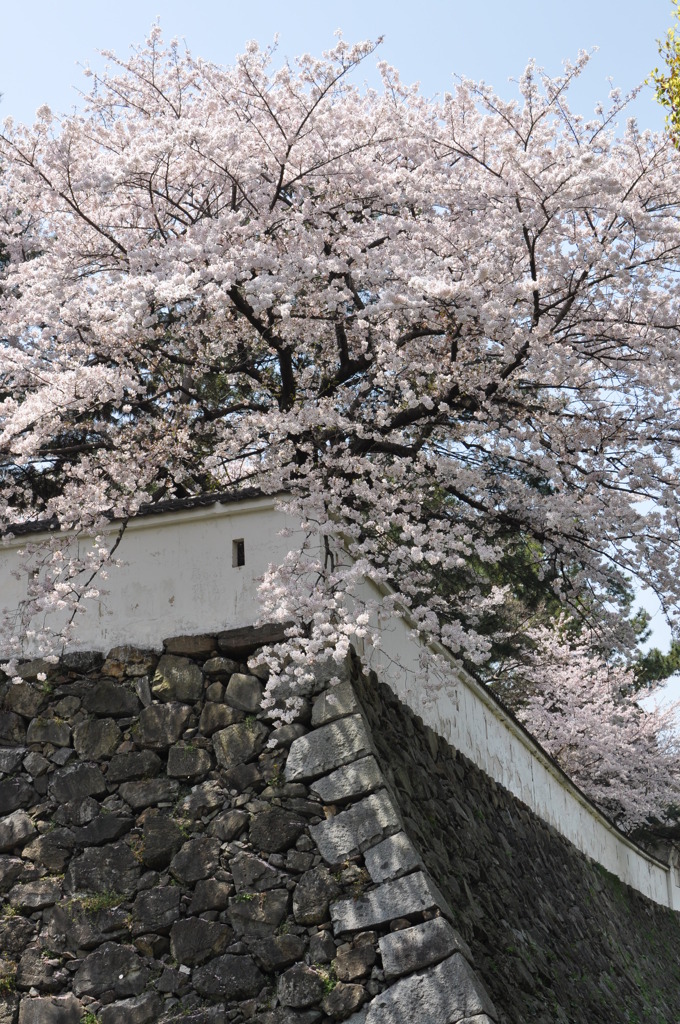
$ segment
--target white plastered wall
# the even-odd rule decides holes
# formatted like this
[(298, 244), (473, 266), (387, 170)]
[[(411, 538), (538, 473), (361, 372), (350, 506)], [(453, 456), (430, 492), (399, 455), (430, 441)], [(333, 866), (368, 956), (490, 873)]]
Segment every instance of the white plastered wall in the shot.
[[(77, 634), (68, 649), (105, 651), (124, 644), (159, 650), (166, 637), (223, 630), (254, 624), (261, 614), (256, 585), (271, 563), (277, 564), (301, 541), (295, 525), (271, 498), (259, 498), (142, 517), (130, 523), (117, 553), (124, 564), (110, 573), (105, 596), (88, 603), (86, 612), (77, 618)], [(547, 758), (540, 748), (475, 680), (466, 675), (442, 647), (437, 667), (431, 663), (423, 677), (423, 647), (404, 616), (381, 616), (380, 646), (362, 651), (369, 666), (437, 733), (556, 829), (586, 855), (659, 904), (680, 910), (680, 893), (675, 870), (646, 854), (614, 829)], [(24, 539), (19, 538), (0, 548), (0, 609), (13, 609), (25, 595), (26, 580), (12, 577)], [(367, 582), (357, 597), (373, 604), (382, 594)], [(233, 541), (244, 542), (245, 565), (233, 566)]]

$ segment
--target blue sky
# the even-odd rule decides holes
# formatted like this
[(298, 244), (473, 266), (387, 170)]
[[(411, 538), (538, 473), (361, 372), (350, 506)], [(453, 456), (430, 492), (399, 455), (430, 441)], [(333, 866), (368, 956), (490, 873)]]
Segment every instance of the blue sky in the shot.
[[(118, 0), (114, 3), (74, 0), (56, 3), (51, 0), (0, 0), (0, 118), (11, 114), (16, 120), (31, 121), (37, 108), (46, 101), (55, 111), (68, 111), (79, 99), (74, 87), (86, 85), (77, 64), (89, 61), (93, 67), (102, 66), (96, 51), (108, 47), (123, 56), (131, 43), (141, 43), (157, 16), (167, 37), (184, 38), (195, 55), (228, 64), (250, 38), (266, 45), (279, 32), (281, 53), (291, 57), (300, 52), (317, 52), (331, 45), (336, 27), (351, 41), (385, 36), (380, 57), (397, 66), (407, 82), (419, 81), (428, 95), (450, 88), (454, 72), (489, 82), (501, 92), (509, 92), (508, 78), (518, 76), (531, 56), (550, 72), (558, 72), (563, 58), (574, 57), (580, 48), (600, 47), (574, 100), (584, 113), (590, 113), (597, 99), (607, 97), (609, 75), (624, 92), (644, 79), (657, 60), (657, 42), (671, 22), (671, 0), (573, 0), (568, 4), (551, 0), (493, 0), (474, 3), (469, 0), (362, 0), (343, 0), (343, 4), (308, 0), (194, 1), (193, 5), (175, 0)], [(635, 114), (645, 127), (660, 127), (663, 119), (649, 88), (635, 104)]]
[[(119, 0), (108, 3), (95, 0), (30, 0), (0, 0), (0, 120), (9, 115), (20, 121), (32, 121), (36, 110), (46, 102), (56, 111), (68, 111), (79, 102), (78, 89), (89, 87), (78, 64), (102, 68), (101, 49), (112, 49), (124, 57), (131, 44), (141, 44), (158, 17), (166, 37), (184, 39), (194, 54), (227, 65), (251, 38), (267, 46), (278, 32), (280, 55), (292, 57), (301, 52), (318, 52), (333, 45), (333, 32), (340, 27), (348, 41), (385, 37), (377, 56), (364, 71), (370, 79), (377, 59), (384, 59), (397, 67), (408, 83), (419, 81), (427, 96), (451, 88), (455, 73), (486, 81), (507, 97), (514, 91), (509, 79), (518, 77), (531, 57), (550, 73), (559, 73), (564, 58), (574, 58), (579, 49), (599, 49), (571, 98), (574, 109), (589, 115), (599, 99), (606, 99), (611, 81), (625, 92), (642, 82), (657, 62), (657, 43), (672, 22), (671, 0), (550, 0), (408, 0), (343, 0), (342, 5), (324, 0), (195, 1), (191, 7), (185, 0)], [(642, 127), (662, 128), (663, 115), (647, 85), (630, 108)], [(668, 632), (656, 617), (654, 641), (664, 646)]]

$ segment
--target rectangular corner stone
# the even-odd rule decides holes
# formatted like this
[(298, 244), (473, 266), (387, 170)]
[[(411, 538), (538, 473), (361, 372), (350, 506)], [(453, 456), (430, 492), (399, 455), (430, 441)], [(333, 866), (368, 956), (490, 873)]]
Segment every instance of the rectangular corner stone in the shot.
[(366, 851), (365, 856), (366, 867), (372, 880), (378, 883), (393, 879), (423, 868), (423, 862), (407, 835), (403, 831), (390, 836)]
[(311, 788), (321, 799), (325, 804), (338, 803), (367, 794), (384, 786), (385, 782), (377, 762), (373, 756), (368, 756), (357, 761), (339, 768), (329, 774), (311, 783)]
[(331, 905), (331, 916), (336, 936), (355, 931), (366, 930), (398, 918), (433, 909), (439, 909), (447, 916), (451, 916), (450, 909), (429, 876), (421, 871), (387, 882), (357, 899), (347, 899), (338, 901)]
[(291, 746), (285, 769), (285, 777), (288, 782), (308, 780), (326, 774), (334, 769), (372, 753), (370, 740), (362, 717), (358, 713), (323, 726), (295, 740)]
[(331, 865), (339, 864), (345, 860), (362, 852), (385, 836), (396, 831), (401, 827), (396, 809), (386, 790), (383, 789), (352, 805), (346, 810), (329, 819), (309, 828), (309, 832), (324, 860)]
[(423, 1022), (430, 1024), (459, 1024), (468, 1019), (485, 1021), (485, 1015), (493, 1021), (496, 1017), (496, 1011), (480, 980), (461, 954), (456, 953), (436, 966), (398, 981), (374, 998), (369, 1007), (365, 1024), (400, 1024), (404, 1021)]
[(359, 713), (360, 707), (350, 680), (346, 679), (338, 684), (331, 686), (315, 700), (312, 710), (311, 724), (315, 728), (351, 714)]
[(461, 953), (471, 962), (472, 956), (468, 946), (449, 922), (442, 917), (437, 917), (410, 927), (389, 933), (378, 940), (386, 979), (390, 979), (410, 973), (441, 961), (457, 952)]

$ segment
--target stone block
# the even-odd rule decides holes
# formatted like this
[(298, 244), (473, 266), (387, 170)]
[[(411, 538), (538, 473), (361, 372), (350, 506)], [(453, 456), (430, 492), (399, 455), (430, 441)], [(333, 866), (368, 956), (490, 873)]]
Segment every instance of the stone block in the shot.
[(398, 815), (393, 803), (386, 790), (382, 790), (370, 795), (333, 817), (309, 828), (309, 832), (323, 858), (331, 865), (337, 864), (364, 851), (387, 835), (397, 831), (400, 827)]
[(324, 998), (321, 1005), (325, 1013), (335, 1020), (343, 1020), (360, 1007), (367, 997), (366, 991), (363, 985), (346, 983), (339, 981), (335, 986)]
[(70, 745), (71, 739), (71, 729), (67, 723), (47, 718), (38, 717), (31, 720), (28, 726), (26, 737), (28, 743), (52, 744), (57, 747), (65, 747)]
[(154, 992), (146, 992), (138, 996), (116, 1002), (103, 1007), (97, 1014), (99, 1024), (140, 1024), (154, 1024), (159, 1020), (163, 1006), (162, 1001), (158, 994)]
[(207, 702), (204, 706), (199, 721), (199, 730), (203, 735), (210, 736), (218, 730), (223, 729), (240, 721), (243, 719), (243, 713), (225, 704), (214, 702)]
[(140, 701), (135, 693), (128, 689), (124, 683), (108, 679), (104, 679), (91, 684), (83, 695), (82, 702), (84, 709), (94, 714), (117, 717), (130, 717), (138, 714), (141, 707)]
[(81, 855), (72, 859), (65, 877), (65, 889), (69, 892), (93, 892), (98, 893), (106, 891), (128, 894), (134, 891), (141, 871), (140, 865), (124, 841), (103, 846), (86, 849)]
[(61, 897), (62, 893), (59, 881), (47, 878), (16, 885), (9, 891), (9, 902), (12, 906), (29, 913), (54, 905)]
[(114, 999), (140, 995), (145, 986), (149, 973), (139, 956), (131, 947), (120, 945), (114, 942), (106, 942), (83, 960), (73, 978), (73, 991), (78, 996), (100, 996), (105, 993), (111, 993)]
[(311, 726), (318, 727), (343, 717), (360, 712), (360, 706), (350, 680), (346, 679), (338, 684), (331, 686), (315, 700), (312, 709)]
[(392, 978), (411, 973), (438, 962), (458, 951), (471, 960), (472, 956), (468, 946), (447, 920), (441, 917), (437, 917), (408, 928), (389, 933), (378, 941), (386, 978)]
[(333, 770), (372, 753), (370, 739), (361, 715), (352, 715), (321, 727), (295, 740), (291, 746), (286, 765), (285, 773), (287, 781), (299, 781), (316, 778)]
[(104, 719), (85, 721), (76, 725), (73, 731), (73, 745), (78, 754), (83, 758), (96, 760), (111, 757), (115, 752), (122, 739), (122, 734), (113, 717)]
[(287, 890), (278, 889), (256, 894), (243, 893), (229, 900), (229, 918), (237, 934), (249, 937), (266, 937), (273, 934), (286, 916), (289, 904), (289, 894)]
[(320, 865), (301, 875), (293, 895), (293, 911), (296, 923), (307, 926), (321, 923), (327, 920), (329, 903), (339, 895), (339, 886), (326, 867)]
[(336, 769), (329, 774), (312, 782), (310, 787), (321, 799), (325, 803), (342, 803), (376, 790), (384, 786), (385, 782), (377, 762), (373, 756), (370, 755), (359, 760)]
[(97, 766), (77, 763), (56, 770), (50, 777), (48, 790), (52, 798), (59, 804), (63, 804), (73, 800), (80, 800), (89, 796), (100, 796), (106, 792), (106, 783), (102, 773)]
[(285, 887), (287, 879), (282, 873), (262, 859), (251, 853), (243, 851), (230, 860), (229, 865), (237, 892), (262, 892), (269, 889)]
[(234, 934), (232, 928), (225, 924), (217, 921), (208, 921), (197, 918), (188, 918), (174, 922), (170, 934), (170, 947), (172, 956), (181, 964), (194, 966), (224, 953)]
[(33, 998), (27, 995), (22, 996), (19, 1012), (18, 1024), (79, 1024), (84, 1011), (82, 1004), (73, 994)]
[(297, 839), (305, 829), (306, 824), (305, 819), (285, 808), (274, 806), (256, 814), (251, 820), (250, 831), (251, 842), (255, 848), (268, 853), (283, 851), (294, 845)]
[(256, 996), (266, 983), (267, 979), (250, 956), (225, 954), (212, 960), (195, 971), (193, 977), (193, 985), (199, 995), (205, 998), (216, 998), (230, 1000), (243, 1000)]
[(180, 902), (181, 890), (175, 886), (160, 886), (138, 894), (132, 907), (133, 927), (134, 934), (140, 934), (144, 932), (167, 933), (178, 918), (180, 913)]
[(218, 866), (221, 845), (219, 840), (202, 836), (185, 842), (179, 851), (173, 858), (170, 864), (170, 872), (176, 880), (183, 883), (192, 884), (201, 879), (213, 876)]
[(386, 923), (397, 918), (437, 908), (442, 909), (450, 915), (446, 903), (434, 884), (424, 872), (418, 872), (386, 883), (356, 899), (341, 900), (331, 905), (331, 917), (336, 935), (367, 929)]
[(173, 637), (163, 641), (164, 652), (168, 655), (175, 655), (193, 658), (209, 658), (216, 649), (217, 645), (215, 636), (204, 634)]
[(22, 808), (0, 819), (0, 852), (11, 850), (15, 847), (24, 845), (37, 834), (37, 830), (28, 814)]
[(263, 684), (254, 676), (241, 673), (233, 673), (227, 685), (225, 695), (225, 700), (230, 706), (247, 713), (256, 713), (260, 707), (263, 691)]
[(426, 1021), (430, 1024), (459, 1024), (464, 1020), (486, 1014), (492, 1018), (496, 1017), (495, 1008), (479, 979), (461, 954), (457, 953), (436, 966), (398, 981), (374, 998), (368, 1009), (366, 1024), (400, 1024), (404, 1021)]
[(179, 782), (160, 775), (158, 778), (141, 780), (123, 783), (119, 787), (119, 794), (133, 810), (139, 810), (162, 803), (174, 802), (179, 792)]
[(38, 798), (35, 788), (22, 778), (12, 778), (0, 781), (0, 816), (6, 815), (20, 808), (25, 808), (37, 802)]
[(139, 723), (142, 745), (156, 750), (165, 749), (177, 741), (189, 722), (192, 712), (189, 706), (181, 704), (167, 704), (165, 705), (151, 705), (143, 709), (139, 715)]
[(27, 739), (27, 730), (22, 717), (11, 711), (5, 711), (0, 716), (0, 743), (15, 745), (25, 743)]
[(304, 1009), (311, 1006), (322, 999), (324, 992), (324, 982), (320, 975), (313, 968), (301, 963), (293, 966), (279, 977), (277, 985), (277, 997), (282, 1006)]
[(233, 888), (229, 883), (215, 879), (206, 879), (197, 881), (195, 886), (192, 899), (188, 909), (189, 914), (196, 915), (209, 911), (221, 911), (227, 909), (229, 902), (229, 898), (233, 893)]
[(246, 939), (248, 948), (255, 958), (259, 966), (269, 973), (277, 973), (303, 960), (306, 948), (306, 941), (300, 936), (287, 933), (282, 935), (272, 935), (267, 937)]
[(252, 723), (241, 722), (230, 726), (215, 733), (212, 738), (215, 754), (219, 764), (224, 768), (228, 768), (248, 762), (259, 754), (263, 750), (269, 734), (267, 729), (259, 720)]
[(108, 764), (106, 775), (106, 784), (113, 784), (138, 779), (155, 777), (159, 773), (162, 762), (157, 754), (149, 750), (144, 750), (115, 755)]
[(181, 745), (174, 745), (169, 749), (167, 767), (167, 774), (172, 777), (186, 779), (195, 779), (210, 770), (212, 763), (210, 755), (207, 750)]
[(5, 693), (4, 702), (8, 710), (28, 718), (34, 718), (47, 699), (41, 685), (25, 681), (10, 683)]
[(165, 812), (154, 808), (146, 812), (143, 817), (143, 834), (140, 855), (145, 866), (153, 870), (161, 870), (167, 867), (184, 843), (185, 837), (177, 823)]
[(217, 637), (219, 652), (238, 661), (242, 662), (260, 646), (281, 642), (285, 639), (286, 624), (273, 623), (255, 627), (242, 627), (220, 632)]
[(415, 870), (423, 868), (423, 862), (407, 835), (402, 831), (387, 838), (365, 852), (365, 865), (373, 881), (378, 883), (410, 873)]
[(203, 674), (196, 664), (187, 658), (166, 654), (160, 658), (151, 685), (153, 697), (166, 703), (176, 702), (197, 701), (202, 696), (203, 688)]

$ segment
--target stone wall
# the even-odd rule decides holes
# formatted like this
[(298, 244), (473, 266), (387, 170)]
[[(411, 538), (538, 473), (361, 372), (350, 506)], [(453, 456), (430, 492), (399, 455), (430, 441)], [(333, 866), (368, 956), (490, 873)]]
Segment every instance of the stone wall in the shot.
[(259, 707), (267, 669), (256, 665), (256, 649), (277, 634), (248, 629), (168, 640), (162, 655), (125, 647), (102, 654), (69, 653), (55, 669), (35, 661), (21, 666), (22, 682), (0, 682), (0, 1024), (149, 1024), (179, 1019), (194, 1024), (328, 1024), (346, 1019), (354, 1024), (550, 1024), (672, 1024), (680, 1015), (679, 919), (605, 874), (430, 730), (386, 688), (348, 661), (339, 686), (326, 688), (338, 665), (320, 667), (299, 722), (275, 729)]

